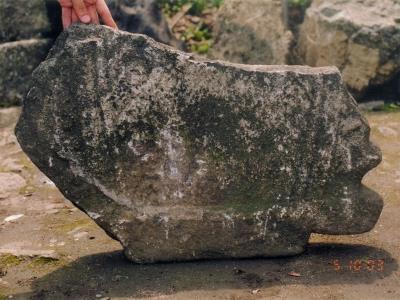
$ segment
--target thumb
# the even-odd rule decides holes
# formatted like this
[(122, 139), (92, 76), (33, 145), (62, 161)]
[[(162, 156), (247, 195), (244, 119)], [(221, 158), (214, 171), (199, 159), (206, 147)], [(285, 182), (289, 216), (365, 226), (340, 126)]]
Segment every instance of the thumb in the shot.
[(81, 22), (86, 23), (90, 23), (91, 21), (91, 19), (87, 8), (83, 0), (72, 0), (72, 2), (74, 10), (79, 18)]

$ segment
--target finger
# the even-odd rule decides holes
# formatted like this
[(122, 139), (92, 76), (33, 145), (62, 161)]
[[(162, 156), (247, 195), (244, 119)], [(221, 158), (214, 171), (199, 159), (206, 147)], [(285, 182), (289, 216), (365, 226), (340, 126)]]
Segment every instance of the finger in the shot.
[(99, 22), (99, 18), (96, 8), (96, 6), (92, 5), (91, 4), (88, 8), (88, 10), (92, 23), (97, 24), (101, 23)]
[(88, 6), (95, 5), (97, 1), (98, 0), (84, 0), (84, 3)]
[(99, 0), (96, 2), (96, 6), (98, 14), (99, 14), (103, 21), (105, 25), (109, 26), (116, 29), (118, 28), (114, 20), (113, 19), (109, 9), (106, 4), (104, 0)]
[(73, 9), (72, 12), (71, 17), (72, 23), (76, 23), (80, 20), (79, 19), (75, 11)]
[(89, 15), (89, 13), (85, 4), (83, 1), (84, 0), (72, 0), (73, 6), (74, 9), (81, 22), (86, 23), (90, 23), (91, 19)]
[(69, 8), (73, 7), (72, 2), (72, 0), (59, 0), (60, 6), (63, 7)]
[(71, 25), (72, 21), (72, 8), (62, 7), (62, 18), (63, 28), (66, 29)]

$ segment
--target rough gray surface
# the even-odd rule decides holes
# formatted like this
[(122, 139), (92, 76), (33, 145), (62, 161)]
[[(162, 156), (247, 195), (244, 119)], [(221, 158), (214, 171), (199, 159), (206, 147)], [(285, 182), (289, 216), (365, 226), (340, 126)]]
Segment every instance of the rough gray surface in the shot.
[(21, 101), (28, 91), (30, 84), (30, 77), (31, 73), (47, 55), (52, 43), (52, 39), (56, 37), (61, 30), (61, 13), (59, 5), (56, 0), (0, 0), (0, 107), (21, 104)]
[(120, 29), (128, 32), (145, 34), (160, 42), (177, 47), (181, 47), (181, 45), (175, 40), (170, 31), (165, 18), (163, 15), (161, 10), (158, 5), (156, 0), (108, 0), (108, 4), (114, 18), (118, 24)]
[(400, 76), (400, 0), (384, 0), (380, 1), (370, 0), (363, 1), (351, 0), (315, 0), (312, 5), (307, 11), (305, 21), (301, 28), (298, 51), (303, 63), (312, 66), (318, 66), (335, 65), (342, 71), (344, 80), (350, 89), (357, 94), (362, 94), (368, 87), (380, 85), (392, 80), (394, 76)]
[(236, 63), (251, 64), (286, 64), (288, 60), (289, 51), (292, 35), (285, 27), (283, 1), (279, 0), (250, 0), (246, 1), (238, 0), (224, 0), (224, 4), (220, 9), (216, 19), (216, 23), (214, 31), (215, 37), (215, 43), (212, 47), (209, 56), (214, 59), (220, 59)]
[(20, 41), (0, 44), (0, 106), (7, 106), (19, 104), (26, 95), (31, 85), (31, 73), (45, 58), (49, 49), (51, 48), (52, 41), (48, 39), (31, 39)]
[(57, 0), (0, 0), (0, 43), (35, 38), (48, 37), (52, 35), (57, 28), (55, 24), (52, 25), (52, 22), (60, 17), (54, 14), (60, 13), (59, 8), (57, 11)]
[(21, 146), (39, 168), (54, 181), (61, 191), (123, 245), (127, 257), (134, 262), (168, 261), (213, 258), (293, 255), (303, 251), (310, 233), (348, 234), (365, 232), (373, 227), (381, 212), (382, 202), (377, 194), (361, 185), (363, 175), (381, 161), (380, 151), (369, 142), (369, 126), (358, 110), (355, 102), (345, 88), (337, 68), (245, 66), (219, 62), (197, 61), (186, 54), (159, 44), (144, 36), (118, 32), (99, 26), (75, 26), (61, 36), (45, 62), (35, 71), (33, 86), (24, 104), (23, 113), (15, 131)]

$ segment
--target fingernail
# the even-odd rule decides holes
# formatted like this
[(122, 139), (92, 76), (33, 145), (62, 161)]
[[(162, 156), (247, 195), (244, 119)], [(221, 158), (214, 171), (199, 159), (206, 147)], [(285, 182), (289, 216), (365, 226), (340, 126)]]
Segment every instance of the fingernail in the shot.
[(91, 19), (89, 15), (85, 15), (80, 18), (83, 23), (88, 23), (92, 20)]

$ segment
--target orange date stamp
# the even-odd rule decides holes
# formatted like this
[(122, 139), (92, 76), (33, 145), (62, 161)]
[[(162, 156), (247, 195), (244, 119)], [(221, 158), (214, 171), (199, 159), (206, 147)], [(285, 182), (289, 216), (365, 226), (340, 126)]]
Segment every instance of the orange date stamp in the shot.
[(362, 272), (383, 272), (385, 267), (385, 261), (382, 259), (357, 259), (346, 261), (342, 261), (338, 259), (334, 259), (330, 263), (335, 271), (337, 272), (346, 271), (355, 272), (353, 273)]

